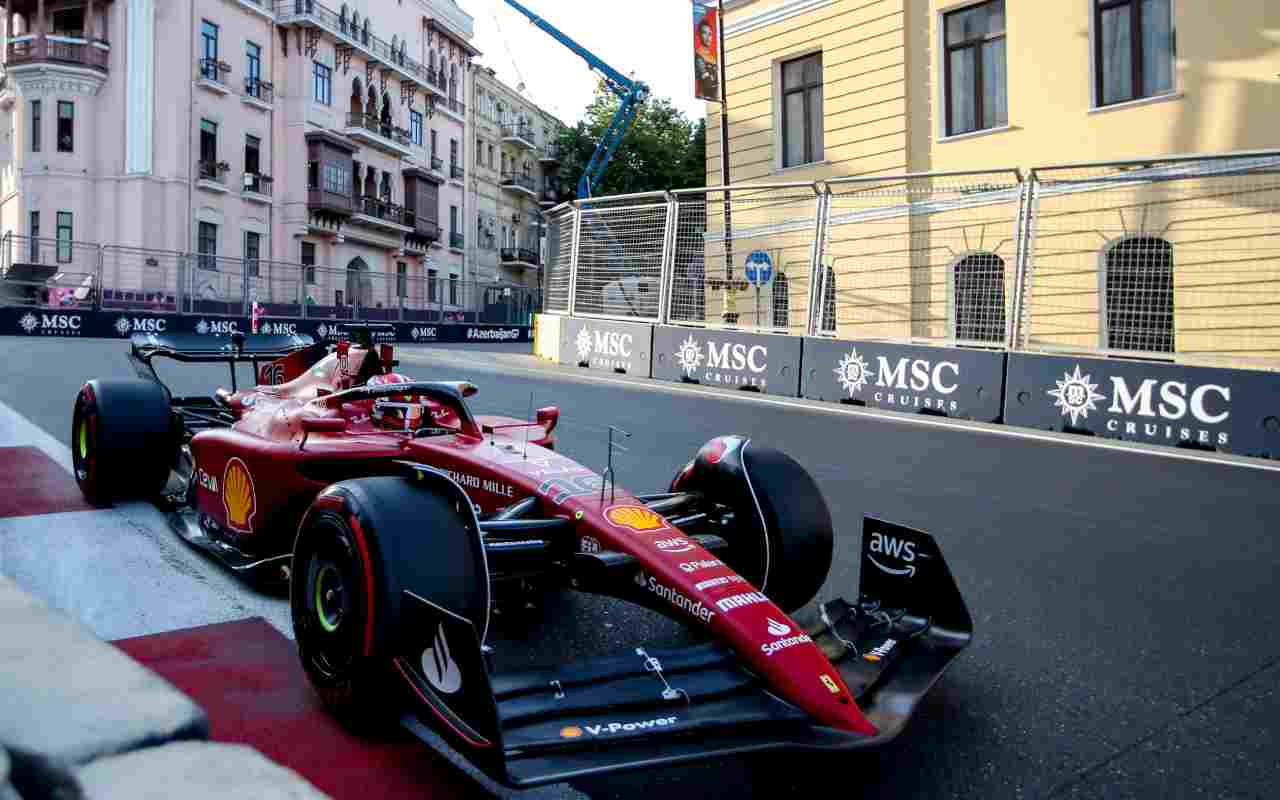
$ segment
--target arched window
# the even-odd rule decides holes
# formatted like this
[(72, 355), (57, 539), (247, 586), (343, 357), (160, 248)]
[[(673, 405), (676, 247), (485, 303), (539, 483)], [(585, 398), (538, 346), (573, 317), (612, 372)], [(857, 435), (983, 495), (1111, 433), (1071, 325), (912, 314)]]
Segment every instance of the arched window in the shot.
[(398, 54), (398, 59), (400, 64), (404, 65), (406, 61), (406, 40), (402, 39), (400, 43)]
[(372, 119), (377, 119), (378, 113), (376, 89), (371, 84), (367, 91), (366, 109), (365, 110), (366, 116)]
[(393, 58), (393, 59), (398, 49), (399, 37), (394, 33), (390, 45), (390, 52)]
[(1003, 260), (991, 252), (981, 252), (967, 255), (956, 262), (953, 268), (954, 328), (953, 332), (955, 340), (999, 343), (1005, 340), (1005, 285)]
[(348, 18), (348, 7), (346, 3), (342, 4), (340, 12), (339, 23), (340, 32), (345, 33), (347, 32)]
[(347, 301), (351, 306), (362, 307), (371, 305), (370, 301), (372, 293), (372, 283), (367, 263), (361, 258), (357, 257), (350, 261), (347, 267), (347, 289), (346, 293)]
[(370, 39), (370, 23), (367, 17), (364, 20), (362, 29), (361, 38), (362, 43), (368, 46)]
[(391, 138), (393, 123), (392, 119), (390, 96), (385, 92), (382, 97), (381, 113), (380, 118), (380, 127), (383, 136)]
[(456, 98), (457, 69), (456, 64), (450, 64), (449, 94), (450, 98)]
[(351, 18), (351, 32), (353, 36), (358, 35), (361, 19), (358, 11), (353, 11)]
[(434, 50), (429, 50), (429, 68), (431, 72), (434, 72), (436, 67), (436, 55)]
[(1131, 237), (1113, 245), (1105, 252), (1104, 269), (1105, 312), (1104, 331), (1106, 348), (1117, 350), (1171, 353), (1175, 350), (1173, 271), (1172, 245), (1157, 237)]
[(771, 290), (772, 322), (774, 328), (789, 328), (789, 294), (788, 279), (785, 274), (777, 273), (774, 278)]
[(349, 108), (350, 114), (358, 116), (363, 115), (363, 95), (362, 86), (359, 78), (353, 78), (352, 91), (350, 99)]
[(835, 333), (837, 329), (836, 318), (836, 275), (832, 267), (828, 266), (824, 270), (823, 292), (820, 323), (820, 333)]
[(391, 199), (391, 190), (390, 173), (386, 172), (383, 172), (380, 188), (380, 198), (386, 203), (390, 203)]

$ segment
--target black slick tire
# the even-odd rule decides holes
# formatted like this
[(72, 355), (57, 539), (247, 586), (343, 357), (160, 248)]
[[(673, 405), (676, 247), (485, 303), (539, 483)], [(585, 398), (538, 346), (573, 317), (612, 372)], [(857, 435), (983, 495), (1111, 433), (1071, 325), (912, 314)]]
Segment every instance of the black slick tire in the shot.
[(86, 500), (95, 505), (106, 505), (115, 500), (158, 498), (164, 489), (177, 455), (180, 436), (176, 434), (167, 392), (155, 382), (139, 379), (111, 380), (95, 379), (86, 383), (77, 395), (73, 410), (71, 441), (73, 467), (78, 486)]

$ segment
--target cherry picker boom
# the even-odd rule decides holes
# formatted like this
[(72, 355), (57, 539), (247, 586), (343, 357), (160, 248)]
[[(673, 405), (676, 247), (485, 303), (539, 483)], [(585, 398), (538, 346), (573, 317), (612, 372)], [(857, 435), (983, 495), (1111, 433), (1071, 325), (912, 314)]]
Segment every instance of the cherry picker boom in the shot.
[(605, 133), (598, 143), (578, 183), (576, 197), (583, 199), (591, 197), (606, 168), (613, 156), (619, 143), (634, 120), (640, 105), (648, 98), (650, 90), (647, 84), (633, 80), (623, 75), (565, 34), (516, 0), (504, 0), (512, 7), (553, 38), (584, 59), (592, 70), (600, 74), (605, 84), (620, 100), (620, 104)]

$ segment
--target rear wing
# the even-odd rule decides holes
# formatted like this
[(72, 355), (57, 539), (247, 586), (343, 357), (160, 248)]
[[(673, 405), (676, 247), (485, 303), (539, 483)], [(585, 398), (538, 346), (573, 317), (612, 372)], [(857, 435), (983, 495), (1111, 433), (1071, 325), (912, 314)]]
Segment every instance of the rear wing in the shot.
[(138, 333), (131, 337), (132, 355), (145, 363), (157, 356), (167, 357), (182, 362), (211, 363), (241, 363), (280, 358), (315, 345), (315, 340), (309, 335), (270, 335), (234, 333), (228, 336), (203, 335), (187, 332), (164, 333), (166, 334)]
[(230, 368), (232, 393), (237, 390), (236, 363), (252, 363), (255, 377), (260, 374), (260, 363), (274, 361), (301, 352), (311, 350), (309, 362), (317, 361), (327, 353), (327, 344), (315, 342), (313, 337), (304, 334), (276, 335), (233, 333), (228, 336), (209, 335), (187, 332), (174, 332), (165, 334), (141, 333), (132, 335), (130, 359), (138, 376), (165, 386), (156, 373), (152, 360), (158, 356), (186, 363), (226, 363)]

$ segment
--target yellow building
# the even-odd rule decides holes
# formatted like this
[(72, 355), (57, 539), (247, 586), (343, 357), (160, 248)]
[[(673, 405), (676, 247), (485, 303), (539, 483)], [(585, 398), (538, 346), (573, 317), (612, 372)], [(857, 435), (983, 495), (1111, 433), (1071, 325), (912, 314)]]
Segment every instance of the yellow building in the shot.
[[(1280, 146), (1280, 4), (1273, 0), (725, 0), (730, 184), (829, 181), (828, 224), (821, 230), (801, 225), (815, 194), (798, 188), (733, 196), (730, 245), (714, 243), (724, 226), (719, 193), (706, 197), (707, 278), (724, 277), (725, 248), (736, 265), (749, 249), (768, 249), (785, 278), (760, 314), (740, 295), (732, 300), (739, 323), (800, 333), (812, 302), (823, 298), (818, 330), (852, 338), (887, 338), (1140, 353), (1184, 360), (1274, 358), (1280, 350), (1280, 161), (1273, 152), (1230, 159), (1172, 160), (1172, 154), (1260, 151)], [(708, 104), (707, 183), (722, 184), (719, 104)], [(1052, 164), (1126, 160), (1136, 163), (1037, 171), (1032, 203), (1025, 195), (1031, 168)], [(819, 235), (827, 279), (811, 287), (812, 242)], [(711, 288), (704, 303), (707, 322), (723, 319), (725, 296)], [(988, 173), (874, 181), (875, 176), (984, 170)], [(1026, 254), (1020, 254), (1020, 208), (1032, 213)], [(1025, 286), (1016, 278), (1025, 255)]]

